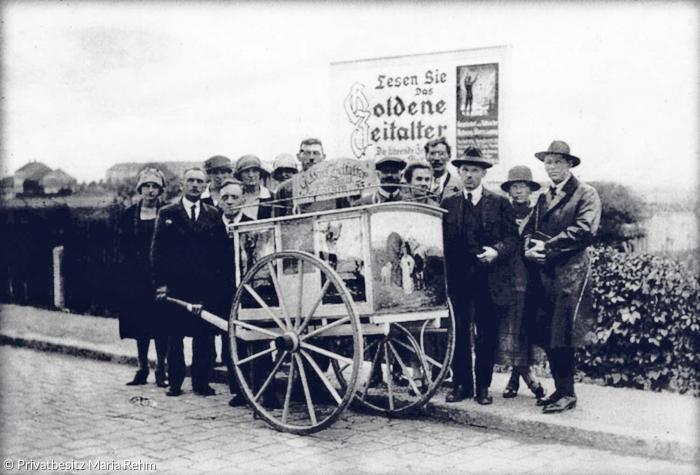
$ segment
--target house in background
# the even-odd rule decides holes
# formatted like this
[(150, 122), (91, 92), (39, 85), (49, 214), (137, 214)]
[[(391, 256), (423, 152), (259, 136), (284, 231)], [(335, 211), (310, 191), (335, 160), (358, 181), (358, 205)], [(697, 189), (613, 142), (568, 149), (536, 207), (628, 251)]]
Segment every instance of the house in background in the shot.
[(71, 194), (77, 189), (77, 180), (60, 169), (56, 169), (45, 175), (41, 180), (41, 184), (45, 194), (49, 195), (50, 194)]
[(41, 181), (43, 177), (52, 171), (48, 166), (41, 162), (35, 161), (31, 161), (17, 170), (14, 175), (14, 191), (15, 195), (39, 195), (43, 194), (43, 188)]

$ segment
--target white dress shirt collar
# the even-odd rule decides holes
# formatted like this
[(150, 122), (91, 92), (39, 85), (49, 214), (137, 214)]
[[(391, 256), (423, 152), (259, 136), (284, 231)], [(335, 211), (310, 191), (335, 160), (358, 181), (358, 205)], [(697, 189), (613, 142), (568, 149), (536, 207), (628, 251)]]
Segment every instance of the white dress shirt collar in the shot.
[(476, 189), (472, 190), (463, 189), (463, 193), (466, 200), (468, 198), (467, 194), (471, 193), (472, 199), (472, 204), (477, 205), (481, 198), (483, 194), (483, 185), (480, 184)]
[(570, 175), (566, 179), (561, 182), (557, 184), (552, 183), (550, 187), (550, 191), (553, 187), (555, 190), (556, 195), (558, 195), (562, 192), (563, 188), (568, 182), (571, 178), (572, 174), (568, 174)]
[(187, 214), (190, 219), (192, 218), (190, 213), (193, 205), (195, 208), (195, 220), (197, 220), (199, 216), (200, 212), (200, 200), (193, 202), (189, 200), (185, 197), (183, 195), (182, 200), (182, 204)]
[(378, 188), (378, 194), (388, 199), (397, 197), (400, 193), (400, 188), (395, 191), (392, 193), (385, 191), (382, 187)]

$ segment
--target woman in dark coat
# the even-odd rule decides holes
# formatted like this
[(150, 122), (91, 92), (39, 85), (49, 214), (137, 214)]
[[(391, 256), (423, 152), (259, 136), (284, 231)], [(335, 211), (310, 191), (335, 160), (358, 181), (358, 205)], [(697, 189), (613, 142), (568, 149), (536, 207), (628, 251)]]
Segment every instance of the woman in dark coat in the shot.
[(148, 352), (151, 339), (154, 339), (157, 353), (156, 384), (160, 387), (167, 387), (166, 376), (167, 335), (159, 321), (160, 313), (154, 299), (154, 291), (151, 280), (149, 253), (161, 196), (165, 187), (165, 178), (162, 172), (155, 168), (145, 168), (139, 173), (136, 188), (141, 197), (140, 202), (127, 208), (121, 217), (119, 225), (119, 241), (121, 296), (121, 308), (119, 314), (120, 338), (134, 338), (137, 344), (139, 367), (132, 381), (126, 385), (139, 385), (146, 384), (149, 371)]
[[(528, 278), (528, 270), (521, 254), (517, 253), (513, 259), (513, 269), (515, 288), (515, 295), (507, 317), (502, 320), (500, 326), (498, 363), (512, 366), (511, 375), (503, 394), (504, 399), (516, 397), (519, 387), (519, 381), (521, 377), (538, 400), (544, 398), (545, 392), (531, 367), (536, 363), (535, 352), (524, 324), (524, 308), (526, 287)], [(514, 215), (521, 235), (525, 225), (532, 212), (530, 197), (531, 193), (539, 189), (540, 185), (532, 180), (531, 170), (525, 166), (517, 166), (509, 170), (508, 180), (501, 185), (502, 189), (510, 195)]]

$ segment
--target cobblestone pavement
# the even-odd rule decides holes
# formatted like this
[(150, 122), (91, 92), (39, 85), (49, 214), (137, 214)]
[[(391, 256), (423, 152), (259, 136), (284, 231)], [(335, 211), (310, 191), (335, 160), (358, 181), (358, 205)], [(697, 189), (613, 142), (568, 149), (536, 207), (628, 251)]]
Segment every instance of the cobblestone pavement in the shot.
[(0, 347), (3, 385), (0, 393), (1, 449), (5, 473), (38, 472), (45, 467), (76, 473), (118, 471), (123, 468), (141, 468), (144, 472), (199, 473), (405, 473), (694, 473), (696, 467), (647, 458), (626, 456), (588, 448), (514, 437), (501, 433), (422, 419), (388, 419), (347, 411), (334, 426), (312, 436), (302, 437), (273, 431), (261, 421), (254, 420), (248, 408), (229, 408), (225, 385), (215, 385), (218, 395), (205, 398), (187, 392), (179, 398), (169, 398), (153, 384), (136, 387), (124, 386), (135, 370), (131, 367), (9, 347)]

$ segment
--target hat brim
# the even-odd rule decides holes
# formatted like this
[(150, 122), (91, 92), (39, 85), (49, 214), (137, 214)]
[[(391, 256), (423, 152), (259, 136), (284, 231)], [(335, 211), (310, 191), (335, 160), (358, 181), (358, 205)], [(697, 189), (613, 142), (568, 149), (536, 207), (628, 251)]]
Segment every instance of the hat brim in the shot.
[(537, 191), (542, 187), (539, 183), (529, 180), (510, 180), (501, 184), (501, 189), (506, 192), (509, 192), (510, 186), (515, 183), (525, 183), (529, 185), (532, 189), (532, 191)]
[(579, 165), (581, 161), (578, 157), (569, 154), (558, 152), (545, 151), (543, 152), (538, 152), (533, 155), (541, 161), (544, 161), (544, 158), (548, 155), (559, 155), (563, 157), (572, 162), (572, 167), (575, 167)]
[(487, 169), (492, 168), (493, 164), (489, 162), (477, 160), (472, 160), (461, 158), (456, 158), (451, 161), (452, 166), (458, 167), (462, 165), (471, 165), (478, 166), (482, 168)]
[(375, 169), (380, 170), (383, 168), (389, 167), (391, 166), (395, 166), (399, 168), (399, 170), (404, 170), (402, 169), (406, 168), (406, 163), (402, 161), (397, 161), (391, 160), (393, 161), (385, 161), (381, 163), (375, 164)]

